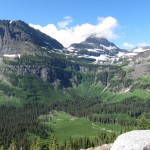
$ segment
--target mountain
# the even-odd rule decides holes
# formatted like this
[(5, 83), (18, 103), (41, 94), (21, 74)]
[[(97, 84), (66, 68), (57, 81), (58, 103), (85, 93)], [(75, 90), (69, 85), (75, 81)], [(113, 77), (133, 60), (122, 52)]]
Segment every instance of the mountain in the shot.
[(40, 30), (36, 30), (24, 22), (19, 20), (20, 21), (1, 20), (0, 21), (0, 53), (1, 57), (3, 55), (7, 56), (17, 54), (35, 54), (42, 55), (46, 49), (51, 50), (59, 49), (63, 49), (63, 46), (56, 40), (39, 31)]
[(94, 63), (111, 63), (117, 58), (121, 55), (119, 54), (122, 53), (124, 54), (124, 50), (122, 50), (115, 45), (115, 44), (110, 42), (106, 39), (105, 38), (101, 38), (90, 36), (84, 41), (80, 43), (75, 43), (70, 45), (67, 49), (68, 53), (74, 54), (75, 55), (79, 58), (87, 58), (92, 59), (96, 62)]
[(123, 57), (128, 58), (132, 58), (143, 52), (148, 51), (150, 50), (150, 46), (140, 46), (136, 47), (131, 50), (127, 53), (124, 54)]
[(92, 37), (88, 37), (86, 40), (80, 43), (76, 44), (71, 44), (70, 48), (71, 47), (72, 47), (80, 49), (86, 48), (89, 49), (97, 49), (106, 50), (119, 49), (115, 44), (110, 42), (106, 39), (104, 38)]

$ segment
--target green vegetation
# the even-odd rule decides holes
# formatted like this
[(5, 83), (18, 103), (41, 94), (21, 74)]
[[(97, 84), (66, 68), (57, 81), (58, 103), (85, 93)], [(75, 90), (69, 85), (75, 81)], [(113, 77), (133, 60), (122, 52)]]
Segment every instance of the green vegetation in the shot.
[(49, 108), (45, 105), (43, 105), (35, 103), (26, 104), (20, 107), (8, 106), (0, 106), (0, 142), (3, 146), (4, 144), (5, 149), (8, 148), (8, 147), (12, 141), (15, 141), (17, 145), (19, 148), (19, 150), (22, 145), (25, 149), (25, 147), (29, 147), (30, 143), (31, 142), (27, 139), (26, 134), (31, 133), (29, 134), (34, 134), (42, 138), (46, 138), (48, 137), (47, 132), (51, 133), (51, 129), (43, 125), (39, 122), (38, 123), (37, 118), (40, 114), (41, 115), (48, 113), (50, 108)]
[(140, 77), (137, 81), (132, 88), (132, 91), (136, 89), (149, 90), (150, 88), (150, 77)]
[(40, 116), (40, 121), (41, 119), (43, 123), (51, 127), (52, 130), (54, 134), (58, 139), (58, 140), (62, 142), (62, 141), (69, 140), (70, 136), (71, 137), (74, 139), (82, 138), (85, 137), (85, 136), (91, 138), (89, 139), (94, 139), (98, 134), (100, 131), (113, 132), (119, 132), (122, 128), (121, 126), (117, 125), (108, 124), (96, 123), (92, 122), (87, 119), (83, 118), (77, 118), (63, 112), (54, 112), (54, 113), (48, 116)]
[(123, 67), (123, 69), (126, 73), (130, 73), (135, 70), (134, 69), (133, 67), (125, 67), (127, 66)]
[[(53, 150), (54, 149), (62, 150), (86, 148), (100, 144), (112, 142), (116, 136), (124, 131), (135, 129), (149, 129), (150, 109), (150, 94), (149, 92), (150, 82), (150, 77), (142, 77), (138, 79), (131, 79), (127, 77), (127, 74), (132, 72), (133, 68), (124, 66), (129, 62), (126, 62), (120, 66), (108, 65), (96, 65), (85, 62), (93, 60), (81, 60), (77, 58), (69, 56), (66, 57), (65, 55), (53, 52), (47, 52), (47, 56), (31, 56), (25, 55), (18, 59), (13, 60), (5, 59), (4, 61), (6, 65), (4, 71), (5, 81), (0, 81), (0, 121), (0, 146), (3, 145), (5, 149), (14, 147), (26, 149), (36, 149), (41, 147)], [(144, 112), (145, 116), (141, 117)]]
[(134, 97), (138, 97), (136, 98), (140, 100), (145, 100), (149, 99), (150, 95), (150, 93), (149, 92), (145, 90), (146, 91), (142, 90), (137, 90), (139, 89), (133, 91), (133, 92), (119, 93), (121, 94), (117, 93), (112, 95), (112, 97), (111, 102), (115, 102), (120, 101)]
[[(9, 80), (12, 85), (10, 86), (8, 83), (0, 82), (0, 89), (4, 95), (5, 95), (10, 98), (10, 100), (11, 102), (11, 99), (18, 100), (17, 104), (18, 103), (26, 103), (38, 101), (38, 102), (50, 104), (54, 102), (69, 99), (69, 94), (64, 94), (62, 90), (57, 88), (55, 88), (50, 84), (46, 82), (45, 82), (39, 78), (38, 78), (33, 74), (20, 75), (16, 76), (17, 75), (12, 74), (10, 80)], [(2, 104), (2, 100), (4, 100), (3, 98), (1, 101)]]
[(100, 96), (100, 94), (104, 87), (100, 82), (96, 83), (95, 84), (94, 79), (95, 77), (93, 73), (89, 74), (91, 73), (84, 73), (86, 74), (82, 74), (82, 78), (81, 83), (78, 87), (73, 88), (69, 91), (71, 95), (73, 95), (81, 97), (87, 99), (95, 98), (99, 96)]
[(22, 104), (21, 100), (17, 98), (13, 97), (9, 97), (4, 95), (0, 95), (0, 107), (1, 105), (6, 106), (17, 106), (15, 107), (19, 106), (23, 105)]
[(149, 130), (150, 128), (150, 119), (146, 118), (146, 114), (143, 114), (140, 118), (139, 120), (138, 127), (139, 130)]

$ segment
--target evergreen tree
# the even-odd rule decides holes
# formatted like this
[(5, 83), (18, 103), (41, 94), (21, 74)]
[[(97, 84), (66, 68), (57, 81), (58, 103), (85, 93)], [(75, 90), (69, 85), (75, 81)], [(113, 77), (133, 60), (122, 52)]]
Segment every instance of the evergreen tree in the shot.
[(16, 150), (16, 141), (15, 143), (14, 139), (10, 145), (9, 150)]
[(70, 141), (66, 141), (65, 149), (63, 150), (72, 150), (71, 144)]
[(51, 150), (59, 150), (59, 144), (56, 138), (57, 137), (52, 136), (50, 141), (49, 148)]
[(31, 144), (30, 149), (31, 150), (41, 150), (41, 148), (43, 144), (41, 140), (39, 139), (35, 141)]
[(139, 121), (138, 128), (140, 130), (145, 130), (150, 129), (150, 122), (146, 119), (145, 114), (143, 114), (140, 119)]

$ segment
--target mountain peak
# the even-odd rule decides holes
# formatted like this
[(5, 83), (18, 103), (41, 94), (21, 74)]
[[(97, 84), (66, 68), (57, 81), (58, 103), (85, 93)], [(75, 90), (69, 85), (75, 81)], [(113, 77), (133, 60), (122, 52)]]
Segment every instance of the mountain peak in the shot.
[(91, 36), (85, 39), (85, 41), (87, 41), (96, 40), (101, 42), (105, 41), (109, 42), (108, 41), (106, 38), (102, 37)]
[(117, 48), (115, 44), (108, 41), (106, 38), (102, 37), (98, 38), (100, 37), (89, 36), (91, 37), (88, 37), (85, 41), (85, 42), (90, 43), (92, 43), (98, 45), (102, 45), (106, 47), (113, 46), (115, 47), (113, 48)]
[(95, 60), (95, 63), (112, 63), (110, 62), (114, 61), (114, 57), (118, 57), (117, 58), (120, 56), (120, 52), (122, 56), (123, 54), (123, 50), (119, 49), (115, 44), (110, 42), (105, 38), (101, 37), (101, 38), (93, 36), (91, 36), (87, 38), (86, 37), (85, 41), (84, 41), (80, 43), (75, 43), (70, 46), (67, 50), (70, 52), (67, 52), (73, 54), (77, 57), (82, 58), (91, 59)]
[(23, 21), (19, 20), (15, 21), (7, 20), (0, 20), (0, 55), (9, 54), (26, 54), (38, 54), (42, 53), (42, 48), (50, 50), (59, 49), (63, 49), (63, 46), (59, 42), (45, 34), (31, 27), (26, 23)]
[(115, 44), (110, 42), (105, 38), (101, 37), (101, 38), (93, 36), (91, 36), (87, 38), (86, 37), (85, 41), (84, 41), (80, 43), (75, 43), (70, 46), (71, 47), (83, 49), (84, 48), (91, 49), (95, 49), (108, 50), (119, 49)]

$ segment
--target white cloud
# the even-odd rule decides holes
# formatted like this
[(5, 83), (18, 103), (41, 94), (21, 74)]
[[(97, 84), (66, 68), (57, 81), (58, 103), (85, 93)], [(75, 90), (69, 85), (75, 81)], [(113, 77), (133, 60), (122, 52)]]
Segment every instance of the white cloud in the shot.
[(135, 46), (133, 44), (125, 42), (124, 44), (123, 42), (123, 46), (128, 49), (134, 48)]
[(150, 46), (150, 43), (146, 43), (146, 42), (139, 43), (135, 45), (130, 43), (125, 42), (124, 44), (123, 42), (123, 46), (128, 49), (132, 49), (138, 46), (140, 47), (143, 46)]
[(74, 26), (72, 27), (68, 27), (68, 25), (72, 22), (72, 18), (68, 16), (64, 18), (65, 20), (61, 22), (58, 23), (59, 27), (58, 29), (54, 24), (48, 24), (48, 25), (43, 27), (39, 25), (36, 25), (30, 24), (30, 26), (40, 30), (41, 32), (45, 33), (50, 36), (56, 39), (66, 47), (70, 46), (70, 44), (74, 43), (78, 43), (84, 40), (88, 37), (93, 35), (99, 37), (104, 37), (109, 39), (113, 39), (118, 37), (119, 36), (115, 33), (115, 29), (118, 27), (118, 23), (116, 19), (110, 16), (105, 18), (97, 18), (98, 22), (96, 25), (92, 24), (86, 23), (79, 25)]
[(66, 16), (65, 18), (64, 16), (64, 21), (58, 22), (58, 23), (59, 28), (63, 28), (62, 29), (67, 27), (71, 22), (73, 22), (72, 18), (70, 16)]
[(150, 43), (142, 42), (143, 43), (139, 43), (138, 46), (150, 46)]

